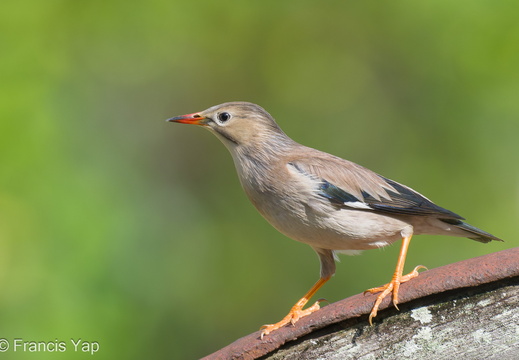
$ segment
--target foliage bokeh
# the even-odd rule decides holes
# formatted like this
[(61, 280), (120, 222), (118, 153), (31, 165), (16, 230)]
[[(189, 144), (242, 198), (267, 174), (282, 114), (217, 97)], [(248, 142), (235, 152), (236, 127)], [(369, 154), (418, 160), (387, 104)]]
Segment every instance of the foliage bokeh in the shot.
[[(426, 194), (435, 202), (465, 216), (473, 224), (506, 239), (506, 243), (479, 244), (465, 239), (422, 236), (412, 242), (407, 267), (422, 263), (430, 268), (515, 246), (519, 211), (519, 100), (519, 24), (517, 20), (519, 4), (512, 2), (394, 1), (390, 2), (316, 1), (283, 2), (277, 1), (46, 1), (5, 1), (0, 12), (0, 94), (0, 338), (49, 341), (79, 338), (101, 343), (96, 358), (197, 358), (209, 353), (269, 322), (278, 321), (318, 277), (318, 260), (309, 247), (285, 239), (259, 216), (242, 193), (229, 155), (219, 142), (201, 129), (165, 123), (167, 117), (197, 111), (222, 102), (236, 100), (256, 102), (272, 113), (284, 130), (297, 141), (357, 162)], [(354, 257), (343, 257), (335, 278), (318, 294), (332, 302), (387, 282), (395, 264), (398, 245)], [(32, 353), (2, 353), (12, 359), (32, 358)], [(38, 359), (55, 358), (56, 353), (39, 353)]]

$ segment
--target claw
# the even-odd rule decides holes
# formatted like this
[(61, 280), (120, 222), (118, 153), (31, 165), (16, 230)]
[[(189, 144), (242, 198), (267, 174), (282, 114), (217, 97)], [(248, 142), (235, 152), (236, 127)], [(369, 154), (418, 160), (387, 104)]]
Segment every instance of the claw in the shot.
[(382, 292), (378, 296), (372, 309), (369, 316), (369, 321), (370, 325), (373, 325), (372, 320), (377, 315), (378, 309), (381, 303), (385, 297), (392, 293), (392, 302), (395, 308), (399, 311), (398, 304), (398, 295), (400, 284), (408, 281), (418, 276), (419, 274), (418, 270), (423, 269), (427, 269), (424, 265), (419, 265), (414, 268), (413, 271), (406, 275), (395, 273), (392, 280), (388, 283), (380, 287), (372, 288), (365, 291), (364, 290), (364, 294), (368, 293), (372, 293)]
[(260, 329), (262, 330), (260, 336), (261, 340), (265, 336), (278, 329), (290, 323), (290, 324), (294, 325), (299, 319), (312, 313), (320, 309), (320, 303), (327, 300), (323, 299), (317, 300), (314, 304), (306, 309), (302, 309), (307, 303), (308, 301), (317, 291), (325, 282), (329, 280), (329, 276), (321, 279), (307, 292), (304, 297), (299, 300), (291, 309), (289, 313), (280, 321), (274, 324), (263, 325)]
[(280, 321), (274, 324), (263, 325), (260, 329), (262, 329), (260, 336), (261, 340), (265, 336), (278, 329), (289, 324), (294, 325), (299, 319), (312, 313), (320, 309), (320, 304), (321, 300), (318, 300), (311, 306), (306, 309), (302, 309), (302, 307), (297, 306), (297, 305), (293, 307), (287, 315)]

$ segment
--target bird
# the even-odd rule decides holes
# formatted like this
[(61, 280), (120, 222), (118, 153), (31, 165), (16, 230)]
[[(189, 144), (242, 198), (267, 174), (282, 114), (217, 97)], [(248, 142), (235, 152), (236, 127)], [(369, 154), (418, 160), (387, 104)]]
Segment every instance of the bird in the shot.
[(257, 104), (236, 101), (213, 106), (203, 111), (169, 118), (169, 122), (197, 125), (209, 130), (224, 144), (231, 154), (241, 185), (249, 199), (262, 216), (277, 230), (288, 237), (311, 246), (320, 259), (320, 278), (281, 321), (261, 327), (261, 338), (289, 324), (293, 325), (301, 318), (319, 310), (322, 299), (305, 308), (310, 299), (335, 274), (337, 254), (343, 253), (353, 255), (365, 250), (380, 248), (402, 240), (396, 267), (391, 279), (387, 284), (369, 289), (364, 293), (379, 293), (369, 315), (369, 322), (371, 326), (383, 299), (391, 294), (393, 305), (398, 309), (399, 285), (416, 277), (425, 266), (416, 266), (411, 273), (403, 275), (406, 255), (413, 235), (425, 234), (464, 237), (483, 243), (501, 239), (465, 222), (463, 217), (437, 205), (427, 198), (409, 187), (382, 176), (358, 164), (324, 152), (299, 144), (287, 135), (268, 112)]

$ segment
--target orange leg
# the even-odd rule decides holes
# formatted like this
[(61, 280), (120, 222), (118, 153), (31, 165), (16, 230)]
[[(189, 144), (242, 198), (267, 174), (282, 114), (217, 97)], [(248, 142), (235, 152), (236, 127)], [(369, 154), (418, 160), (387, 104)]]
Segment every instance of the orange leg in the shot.
[(377, 314), (378, 309), (381, 303), (386, 296), (392, 293), (393, 304), (398, 310), (398, 295), (400, 284), (410, 280), (413, 278), (418, 276), (418, 270), (427, 267), (420, 265), (415, 267), (413, 271), (406, 275), (402, 275), (404, 267), (406, 256), (412, 235), (402, 238), (402, 245), (400, 251), (396, 268), (391, 281), (383, 286), (366, 290), (364, 293), (373, 293), (382, 292), (378, 296), (369, 316), (369, 322), (372, 326), (372, 320)]
[(314, 294), (331, 278), (329, 277), (325, 278), (320, 278), (304, 296), (294, 305), (286, 316), (280, 321), (274, 324), (266, 325), (262, 326), (261, 339), (273, 331), (278, 329), (290, 323), (293, 325), (302, 317), (306, 316), (314, 312), (320, 308), (319, 303), (323, 300), (319, 300), (309, 308), (303, 310), (303, 308)]

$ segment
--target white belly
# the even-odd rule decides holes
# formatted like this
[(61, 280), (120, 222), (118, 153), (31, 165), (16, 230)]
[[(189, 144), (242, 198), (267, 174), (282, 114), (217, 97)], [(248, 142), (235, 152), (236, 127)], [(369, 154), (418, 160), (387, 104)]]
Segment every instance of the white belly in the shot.
[(297, 203), (291, 203), (290, 207), (278, 198), (277, 201), (267, 201), (262, 204), (255, 204), (260, 212), (274, 227), (287, 236), (295, 240), (311, 245), (312, 247), (335, 250), (364, 250), (383, 247), (401, 239), (403, 232), (411, 234), (413, 230), (411, 224), (403, 220), (366, 211), (362, 211), (344, 208), (339, 209), (324, 201), (318, 201), (312, 205)]

